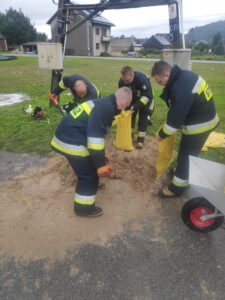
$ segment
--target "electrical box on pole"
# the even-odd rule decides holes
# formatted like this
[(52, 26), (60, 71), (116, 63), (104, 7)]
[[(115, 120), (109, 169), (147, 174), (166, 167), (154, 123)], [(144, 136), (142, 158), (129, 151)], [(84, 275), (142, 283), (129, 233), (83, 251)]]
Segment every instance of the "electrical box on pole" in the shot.
[(44, 69), (56, 70), (60, 70), (63, 69), (63, 62), (62, 47), (61, 43), (37, 43), (38, 53), (39, 64), (39, 68)]

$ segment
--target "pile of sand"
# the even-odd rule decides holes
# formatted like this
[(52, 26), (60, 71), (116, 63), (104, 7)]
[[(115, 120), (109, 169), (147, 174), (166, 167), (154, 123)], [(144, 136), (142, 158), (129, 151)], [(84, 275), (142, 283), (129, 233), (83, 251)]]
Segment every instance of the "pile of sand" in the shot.
[(0, 246), (0, 256), (13, 256), (17, 259), (35, 259), (47, 257), (54, 259), (62, 257), (69, 251), (73, 251), (86, 242), (103, 244), (122, 232), (128, 224), (137, 229), (139, 221), (142, 217), (155, 215), (161, 206), (155, 193), (157, 185), (153, 180), (155, 159), (157, 150), (157, 141), (153, 138), (148, 138), (144, 149), (130, 152), (123, 152), (116, 149), (112, 144), (112, 140), (108, 141), (106, 152), (116, 174), (121, 180), (105, 179), (107, 188), (98, 192), (96, 203), (102, 207), (104, 212), (102, 217), (94, 219), (80, 218), (75, 216), (73, 210), (73, 199), (76, 179), (67, 162), (62, 156), (58, 155), (49, 160), (47, 164), (30, 170), (9, 180), (0, 183), (0, 221), (1, 225)]

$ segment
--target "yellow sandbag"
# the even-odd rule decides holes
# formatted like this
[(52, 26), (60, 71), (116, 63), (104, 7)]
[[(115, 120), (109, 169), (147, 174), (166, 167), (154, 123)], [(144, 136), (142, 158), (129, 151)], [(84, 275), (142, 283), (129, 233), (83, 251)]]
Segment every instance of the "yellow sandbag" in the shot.
[(115, 122), (117, 125), (116, 139), (114, 143), (115, 147), (121, 150), (127, 151), (131, 151), (134, 150), (132, 143), (131, 124), (131, 115), (132, 115), (130, 110), (126, 111), (122, 111), (116, 118), (116, 120)]
[(207, 139), (201, 151), (208, 151), (208, 147), (213, 147), (217, 148), (218, 147), (223, 147), (224, 149), (225, 145), (225, 134), (216, 132), (211, 132), (211, 133)]
[(176, 135), (175, 134), (171, 136), (164, 139), (159, 142), (159, 146), (158, 153), (156, 161), (156, 167), (155, 165), (157, 175), (156, 176), (157, 179), (159, 179), (161, 175), (163, 175), (168, 168), (171, 162), (173, 161), (174, 157), (174, 144)]

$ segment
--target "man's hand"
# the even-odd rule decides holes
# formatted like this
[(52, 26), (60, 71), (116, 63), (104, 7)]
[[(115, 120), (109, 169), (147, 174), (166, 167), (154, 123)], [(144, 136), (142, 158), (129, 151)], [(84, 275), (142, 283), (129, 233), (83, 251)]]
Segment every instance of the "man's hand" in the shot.
[(97, 174), (101, 177), (110, 177), (111, 171), (109, 163), (106, 163), (106, 165), (97, 169)]
[(51, 93), (50, 92), (49, 97), (53, 105), (57, 106), (59, 103), (59, 96), (53, 93)]

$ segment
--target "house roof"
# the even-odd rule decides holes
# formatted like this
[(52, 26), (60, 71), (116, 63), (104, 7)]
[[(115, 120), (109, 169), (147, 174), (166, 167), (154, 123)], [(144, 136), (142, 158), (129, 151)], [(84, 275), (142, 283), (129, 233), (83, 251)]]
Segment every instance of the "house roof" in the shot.
[[(90, 21), (92, 24), (96, 24), (108, 26), (115, 26), (114, 24), (107, 19), (101, 16), (97, 16), (99, 15), (92, 17)], [(81, 11), (79, 11), (79, 14), (84, 17), (87, 17), (91, 12), (84, 10)], [(56, 17), (57, 15), (57, 12), (55, 12), (51, 18), (46, 22), (49, 26)]]
[(27, 43), (23, 43), (22, 46), (37, 46), (37, 42), (25, 42)]
[(101, 16), (95, 16), (97, 17), (93, 17), (91, 20), (92, 24), (97, 24), (111, 26), (115, 26), (114, 24), (105, 18)]
[(151, 36), (144, 44), (144, 47), (151, 47), (151, 45), (153, 41), (157, 41), (161, 46), (167, 47), (171, 45), (171, 43), (164, 37), (166, 36), (160, 35), (155, 35)]
[(115, 38), (111, 40), (111, 46), (112, 52), (115, 52), (128, 51), (130, 46), (133, 44), (133, 39), (131, 38)]
[(169, 41), (163, 36), (159, 35), (155, 35), (154, 37), (159, 41), (159, 43), (165, 46), (170, 46), (171, 45)]

